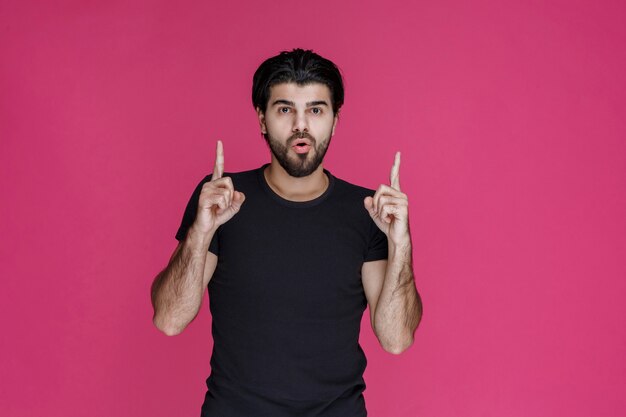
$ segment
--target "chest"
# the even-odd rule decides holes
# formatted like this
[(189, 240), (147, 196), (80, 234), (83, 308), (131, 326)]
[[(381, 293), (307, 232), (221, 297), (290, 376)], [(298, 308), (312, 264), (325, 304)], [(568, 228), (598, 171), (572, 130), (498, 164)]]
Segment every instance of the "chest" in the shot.
[(218, 266), (210, 284), (211, 299), (229, 300), (230, 303), (240, 305), (242, 299), (246, 299), (249, 315), (257, 311), (269, 314), (274, 311), (278, 315), (289, 314), (306, 317), (311, 315), (332, 317), (341, 314), (341, 310), (364, 304), (364, 296), (361, 279), (361, 270), (368, 243), (367, 223), (350, 211), (333, 205), (297, 209), (256, 206), (251, 204), (220, 229), (217, 237), (219, 246)]

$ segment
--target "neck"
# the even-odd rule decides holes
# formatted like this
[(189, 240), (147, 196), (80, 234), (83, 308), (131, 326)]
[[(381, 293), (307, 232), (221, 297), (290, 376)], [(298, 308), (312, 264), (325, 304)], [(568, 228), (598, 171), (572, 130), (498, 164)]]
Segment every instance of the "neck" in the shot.
[(293, 177), (287, 173), (277, 161), (272, 158), (271, 164), (266, 167), (264, 171), (264, 175), (267, 183), (274, 192), (284, 199), (297, 202), (310, 201), (322, 195), (327, 189), (330, 181), (324, 172), (321, 164), (314, 172), (305, 177)]

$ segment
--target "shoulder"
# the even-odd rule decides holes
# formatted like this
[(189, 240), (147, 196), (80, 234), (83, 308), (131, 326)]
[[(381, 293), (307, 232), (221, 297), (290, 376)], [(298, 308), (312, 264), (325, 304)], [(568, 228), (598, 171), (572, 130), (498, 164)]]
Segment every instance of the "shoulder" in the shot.
[[(258, 181), (259, 172), (261, 168), (256, 169), (238, 172), (224, 172), (223, 177), (231, 178), (234, 184), (242, 183), (243, 184), (248, 183), (252, 181)], [(200, 182), (199, 186), (202, 186), (203, 184), (212, 180), (212, 173), (204, 177)]]
[(361, 186), (333, 176), (333, 188), (329, 202), (335, 209), (338, 209), (344, 219), (349, 218), (367, 223), (372, 220), (364, 206), (365, 197), (374, 195), (374, 190)]
[(230, 177), (234, 181), (244, 181), (257, 180), (259, 173), (262, 168), (258, 168), (239, 172), (228, 172), (224, 173), (224, 177)]
[(224, 173), (224, 177), (228, 177), (232, 180), (234, 188), (245, 193), (254, 190), (258, 190), (260, 183), (259, 179), (262, 174), (262, 168), (258, 168), (256, 169), (239, 172), (230, 172)]
[(367, 196), (374, 196), (375, 190), (351, 183), (345, 180), (333, 176), (335, 190), (338, 195), (349, 198), (350, 197), (363, 199)]

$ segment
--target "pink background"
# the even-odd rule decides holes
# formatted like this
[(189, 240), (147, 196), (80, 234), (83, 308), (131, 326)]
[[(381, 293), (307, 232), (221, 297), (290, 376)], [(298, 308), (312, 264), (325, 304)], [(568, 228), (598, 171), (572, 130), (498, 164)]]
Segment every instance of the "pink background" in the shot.
[(205, 302), (199, 316), (182, 335), (169, 339), (152, 327), (149, 288), (154, 276), (163, 268), (176, 243), (173, 238), (192, 188), (211, 170), (215, 140), (224, 140), (227, 171), (253, 169), (269, 159), (249, 100), (252, 73), (264, 58), (294, 47), (311, 48), (337, 62), (346, 77), (346, 104), (325, 166), (339, 177), (373, 188), (387, 179), (395, 150), (403, 151), (402, 185), (410, 197), (416, 281), (425, 303), (425, 314), (413, 347), (398, 358), (384, 352), (378, 345), (365, 318), (361, 340), (369, 359), (366, 396), (370, 416), (482, 417), (487, 416), (622, 416), (626, 414), (626, 77), (626, 8), (623, 1), (577, 1), (297, 2), (228, 2), (80, 1), (0, 1), (0, 247), (1, 305), (0, 416), (197, 416), (209, 371), (210, 316)]

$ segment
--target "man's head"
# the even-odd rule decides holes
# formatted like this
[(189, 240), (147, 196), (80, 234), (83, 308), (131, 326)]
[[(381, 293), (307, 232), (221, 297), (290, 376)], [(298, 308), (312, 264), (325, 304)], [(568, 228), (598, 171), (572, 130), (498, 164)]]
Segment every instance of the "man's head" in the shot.
[(254, 74), (252, 98), (258, 115), (261, 131), (267, 142), (274, 158), (288, 174), (294, 177), (308, 176), (320, 167), (336, 125), (338, 113), (343, 101), (343, 85), (341, 75), (335, 64), (310, 51), (298, 49), (289, 52), (283, 52), (277, 56), (266, 60)]
[(336, 116), (344, 102), (344, 90), (342, 76), (337, 66), (329, 60), (322, 57), (310, 50), (296, 49), (290, 51), (283, 51), (278, 55), (270, 58), (263, 62), (256, 71), (253, 78), (252, 101), (256, 111), (266, 112), (271, 87), (277, 84), (286, 83), (294, 83), (300, 86), (316, 83), (325, 84), (329, 89), (331, 94), (333, 114)]

